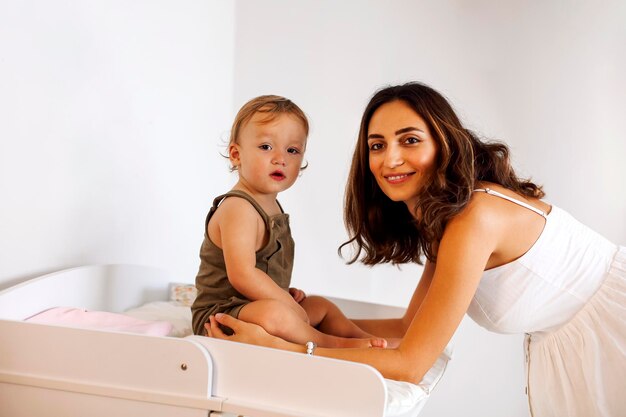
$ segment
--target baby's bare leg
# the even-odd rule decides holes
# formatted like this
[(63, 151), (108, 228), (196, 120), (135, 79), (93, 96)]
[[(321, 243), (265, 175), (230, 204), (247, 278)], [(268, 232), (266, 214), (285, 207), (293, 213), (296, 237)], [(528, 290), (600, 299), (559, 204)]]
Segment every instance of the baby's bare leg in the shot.
[(318, 345), (322, 347), (368, 347), (373, 346), (380, 347), (376, 340), (372, 343), (371, 339), (354, 339), (342, 337), (335, 335), (326, 334), (316, 329), (302, 320), (296, 313), (283, 303), (275, 300), (257, 300), (246, 305), (241, 309), (238, 318), (244, 321), (257, 324), (261, 326), (269, 333), (295, 343), (304, 344), (308, 341), (313, 341)]
[(326, 298), (318, 296), (309, 296), (300, 303), (309, 316), (310, 324), (324, 333), (331, 334), (336, 336), (354, 338), (374, 338), (376, 337), (364, 331), (346, 317), (340, 309), (336, 305)]

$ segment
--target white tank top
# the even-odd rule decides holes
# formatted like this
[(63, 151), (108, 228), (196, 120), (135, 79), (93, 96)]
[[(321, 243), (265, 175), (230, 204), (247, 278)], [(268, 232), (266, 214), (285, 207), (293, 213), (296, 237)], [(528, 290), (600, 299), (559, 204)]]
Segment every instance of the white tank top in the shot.
[(535, 212), (547, 219), (544, 229), (536, 242), (525, 254), (516, 260), (484, 272), (467, 314), (480, 325), (491, 331), (502, 333), (528, 333), (555, 329), (570, 320), (584, 305), (598, 289), (603, 281), (618, 247), (600, 235), (579, 222), (566, 212), (553, 205), (549, 215), (527, 204), (490, 189), (474, 189), (512, 202)]

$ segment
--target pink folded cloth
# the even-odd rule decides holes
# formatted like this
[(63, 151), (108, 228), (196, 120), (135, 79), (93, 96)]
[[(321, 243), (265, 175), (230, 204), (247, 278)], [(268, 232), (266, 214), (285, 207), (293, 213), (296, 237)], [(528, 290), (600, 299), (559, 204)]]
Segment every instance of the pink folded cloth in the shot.
[(39, 313), (25, 320), (25, 321), (44, 324), (52, 324), (65, 325), (73, 327), (96, 329), (126, 332), (157, 336), (165, 336), (169, 334), (172, 329), (172, 324), (165, 321), (148, 321), (139, 319), (121, 314), (98, 311), (88, 311), (83, 309), (67, 307), (55, 307)]

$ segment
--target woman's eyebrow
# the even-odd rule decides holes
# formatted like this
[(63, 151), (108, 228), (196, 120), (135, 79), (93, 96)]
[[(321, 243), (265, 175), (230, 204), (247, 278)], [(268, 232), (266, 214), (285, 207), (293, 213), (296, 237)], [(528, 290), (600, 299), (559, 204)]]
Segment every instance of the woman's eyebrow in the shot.
[[(425, 131), (416, 127), (407, 127), (400, 129), (395, 132), (395, 135), (401, 135), (401, 134), (410, 132), (415, 131), (423, 133), (425, 133)], [(374, 133), (370, 134), (369, 134), (367, 138), (368, 140), (373, 139), (384, 139), (384, 136), (380, 134)]]
[(416, 127), (405, 127), (407, 128), (403, 128), (396, 131), (395, 134), (398, 135), (409, 132), (414, 131), (425, 133), (423, 130)]

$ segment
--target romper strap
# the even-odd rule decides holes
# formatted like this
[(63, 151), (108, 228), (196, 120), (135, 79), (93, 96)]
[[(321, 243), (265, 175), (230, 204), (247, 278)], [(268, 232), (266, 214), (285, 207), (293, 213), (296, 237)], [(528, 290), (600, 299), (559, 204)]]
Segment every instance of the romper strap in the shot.
[(284, 214), (285, 213), (283, 208), (279, 201), (277, 199), (276, 202), (281, 212), (281, 214)]
[(538, 209), (526, 203), (511, 197), (489, 188), (485, 188), (483, 189), (474, 189), (473, 192), (485, 192), (486, 194), (493, 195), (514, 203), (518, 205), (526, 208), (538, 214), (547, 219), (547, 214), (541, 210)]
[[(213, 205), (207, 218), (205, 228), (211, 216), (215, 211), (224, 199), (228, 197), (237, 197), (242, 198), (246, 200), (255, 208), (262, 218), (268, 230), (271, 229), (270, 224), (270, 218), (268, 214), (267, 214), (256, 200), (246, 192), (238, 190), (232, 190), (228, 192), (215, 198), (213, 202)], [(282, 212), (282, 206), (281, 209)]]

